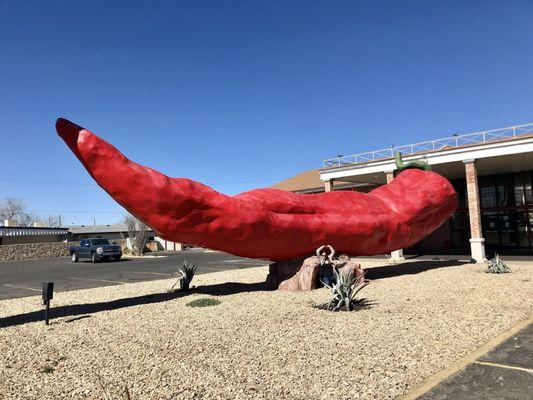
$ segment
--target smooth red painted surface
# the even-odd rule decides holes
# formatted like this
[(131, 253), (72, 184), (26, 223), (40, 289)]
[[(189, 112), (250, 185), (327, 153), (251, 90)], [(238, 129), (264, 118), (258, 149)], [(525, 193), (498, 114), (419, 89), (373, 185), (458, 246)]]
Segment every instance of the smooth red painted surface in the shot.
[(172, 178), (150, 168), (139, 165), (129, 160), (113, 146), (87, 130), (61, 118), (56, 123), (57, 131), (99, 185), (132, 214), (150, 226), (164, 238), (171, 241), (198, 245), (246, 257), (282, 260), (313, 253), (320, 245), (331, 244), (337, 252), (355, 255), (369, 255), (382, 254), (413, 245), (436, 229), (452, 215), (457, 205), (456, 193), (448, 180), (434, 172), (411, 169), (403, 171), (390, 183), (367, 193), (340, 191), (317, 194), (299, 194), (273, 189), (258, 189), (231, 196), (224, 195), (200, 183), (184, 178)]

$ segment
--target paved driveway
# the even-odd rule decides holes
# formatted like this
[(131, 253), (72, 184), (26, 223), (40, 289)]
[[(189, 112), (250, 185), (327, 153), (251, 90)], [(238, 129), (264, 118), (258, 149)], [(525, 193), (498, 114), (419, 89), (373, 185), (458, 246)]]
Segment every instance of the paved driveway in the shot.
[(529, 400), (533, 399), (533, 323), (529, 325), (486, 354), (447, 379), (422, 396), (417, 400), (467, 400), (490, 399)]
[(191, 249), (183, 252), (167, 253), (165, 257), (124, 259), (119, 262), (109, 262), (93, 264), (87, 261), (72, 263), (69, 258), (61, 258), (41, 260), (6, 262), (0, 263), (0, 300), (19, 297), (32, 296), (41, 293), (41, 283), (46, 280), (55, 282), (54, 291), (65, 291), (96, 287), (169, 278), (171, 273), (175, 272), (184, 259), (198, 264), (198, 274), (225, 270), (246, 268), (267, 265), (268, 261), (250, 259), (238, 257), (224, 253), (207, 251), (200, 249)]

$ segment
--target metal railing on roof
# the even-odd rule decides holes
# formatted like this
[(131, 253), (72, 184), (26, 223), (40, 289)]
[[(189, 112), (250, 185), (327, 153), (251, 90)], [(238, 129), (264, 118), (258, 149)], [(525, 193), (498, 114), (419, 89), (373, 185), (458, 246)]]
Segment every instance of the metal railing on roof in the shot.
[(533, 123), (520, 125), (466, 134), (456, 134), (450, 137), (407, 145), (397, 146), (391, 146), (390, 148), (344, 156), (327, 159), (323, 161), (323, 168), (329, 168), (354, 164), (365, 163), (393, 158), (398, 151), (404, 155), (413, 155), (466, 146), (494, 142), (518, 138), (533, 134)]

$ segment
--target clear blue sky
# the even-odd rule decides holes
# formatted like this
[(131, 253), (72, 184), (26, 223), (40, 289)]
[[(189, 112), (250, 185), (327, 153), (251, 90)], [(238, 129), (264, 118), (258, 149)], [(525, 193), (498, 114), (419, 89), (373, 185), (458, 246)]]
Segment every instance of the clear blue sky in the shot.
[(489, 129), (533, 121), (533, 1), (367, 1), (37, 1), (0, 0), (0, 197), (20, 197), (39, 215), (62, 214), (67, 223), (108, 223), (119, 220), (123, 210), (93, 182), (77, 160), (55, 134), (54, 123), (58, 116), (66, 117), (106, 138), (132, 159), (173, 176), (191, 177), (230, 194), (268, 185), (307, 169), (319, 168), (324, 158), (437, 138), (455, 133)]

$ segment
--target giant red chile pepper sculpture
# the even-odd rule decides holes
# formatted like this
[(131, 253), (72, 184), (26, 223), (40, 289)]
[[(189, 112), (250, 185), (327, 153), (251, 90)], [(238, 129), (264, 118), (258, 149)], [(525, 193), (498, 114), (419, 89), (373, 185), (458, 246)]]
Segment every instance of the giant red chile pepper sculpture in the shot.
[(173, 178), (129, 160), (114, 147), (91, 132), (64, 119), (57, 119), (56, 130), (99, 185), (114, 199), (131, 213), (153, 228), (159, 235), (168, 240), (198, 245), (246, 257), (282, 260), (313, 253), (318, 246), (329, 243), (338, 251), (354, 255), (367, 255), (382, 254), (413, 245), (436, 229), (451, 216), (456, 207), (456, 195), (452, 186), (446, 179), (434, 172), (412, 168), (404, 170), (390, 183), (367, 193), (340, 191), (317, 194), (299, 194), (273, 189), (258, 189), (232, 196), (222, 194), (200, 183), (184, 178)]

